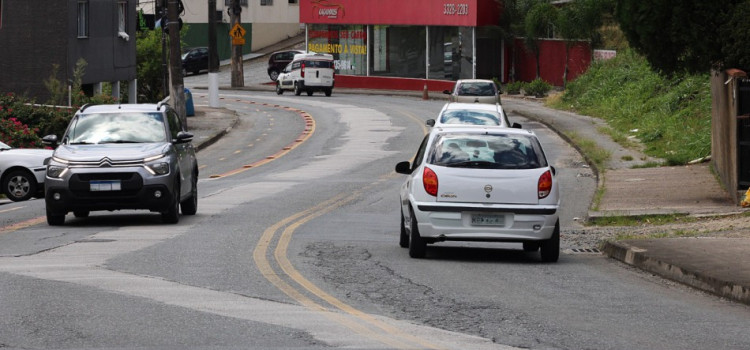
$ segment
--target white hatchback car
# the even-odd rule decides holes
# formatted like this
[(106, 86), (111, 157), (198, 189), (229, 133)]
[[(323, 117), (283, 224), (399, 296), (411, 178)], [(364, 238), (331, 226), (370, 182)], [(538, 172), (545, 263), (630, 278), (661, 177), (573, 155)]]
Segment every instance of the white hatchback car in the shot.
[(53, 152), (52, 150), (44, 149), (25, 149), (13, 148), (1, 142), (0, 143), (0, 183), (2, 187), (0, 193), (5, 194), (7, 198), (13, 201), (23, 201), (43, 193), (46, 165)]
[(439, 114), (437, 119), (427, 119), (426, 125), (431, 126), (454, 125), (482, 125), (521, 128), (521, 125), (517, 123), (511, 123), (507, 115), (500, 104), (486, 104), (449, 102), (444, 105)]
[(521, 242), (525, 251), (531, 252), (541, 250), (541, 261), (552, 262), (558, 261), (560, 245), (559, 209), (560, 199), (555, 169), (548, 162), (538, 138), (532, 131), (502, 127), (453, 126), (433, 128), (420, 145), (413, 164), (403, 162), (396, 164), (396, 172), (409, 176), (400, 188), (401, 218), (400, 246), (409, 248), (409, 255), (414, 258), (425, 257), (427, 243), (450, 241)]

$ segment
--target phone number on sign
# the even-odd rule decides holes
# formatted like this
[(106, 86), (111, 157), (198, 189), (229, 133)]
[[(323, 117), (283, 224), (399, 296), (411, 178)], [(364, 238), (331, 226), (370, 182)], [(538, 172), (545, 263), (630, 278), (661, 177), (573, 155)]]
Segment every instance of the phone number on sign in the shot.
[(458, 16), (465, 15), (469, 15), (469, 4), (444, 4), (443, 13), (445, 15), (454, 15)]

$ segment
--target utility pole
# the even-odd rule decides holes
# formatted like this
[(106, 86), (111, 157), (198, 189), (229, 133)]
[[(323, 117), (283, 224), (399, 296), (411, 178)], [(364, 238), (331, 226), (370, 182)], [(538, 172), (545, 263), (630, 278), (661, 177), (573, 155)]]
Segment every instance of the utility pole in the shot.
[(184, 83), (182, 73), (181, 48), (179, 18), (179, 6), (180, 0), (167, 0), (168, 5), (167, 10), (168, 23), (167, 26), (169, 38), (169, 54), (170, 103), (180, 117), (185, 128), (187, 128), (186, 108), (185, 104)]
[(208, 0), (208, 24), (209, 22), (208, 35), (209, 65), (208, 67), (209, 89), (209, 106), (215, 108), (219, 107), (218, 90), (218, 82), (219, 64), (216, 33), (217, 18), (216, 13), (216, 0)]
[(165, 33), (166, 25), (165, 21), (167, 12), (166, 0), (157, 0), (156, 4), (157, 8), (157, 14), (161, 20), (160, 24), (161, 28), (162, 59), (162, 95), (165, 97), (169, 95), (168, 83), (169, 79), (167, 59), (167, 39)]
[[(244, 38), (241, 45), (233, 42), (232, 46), (231, 65), (232, 72), (231, 73), (231, 87), (244, 87), (244, 75), (242, 53), (242, 44), (244, 44)], [(231, 23), (229, 28), (234, 28), (237, 26), (241, 26), (241, 13), (240, 0), (231, 0), (230, 13)]]

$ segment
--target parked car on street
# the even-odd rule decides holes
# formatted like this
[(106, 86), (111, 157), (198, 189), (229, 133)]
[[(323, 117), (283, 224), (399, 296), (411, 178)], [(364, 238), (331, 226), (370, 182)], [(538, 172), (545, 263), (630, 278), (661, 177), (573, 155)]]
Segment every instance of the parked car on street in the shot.
[(507, 115), (500, 104), (484, 104), (453, 102), (449, 102), (444, 105), (439, 114), (437, 119), (427, 119), (426, 125), (431, 126), (454, 125), (482, 125), (521, 128), (521, 125), (517, 123), (511, 123)]
[[(45, 196), (47, 221), (49, 225), (63, 225), (67, 213), (73, 212), (76, 217), (87, 217), (90, 211), (132, 209), (145, 209), (160, 213), (165, 223), (178, 223), (180, 214), (193, 215), (197, 212), (197, 184), (199, 172), (192, 141), (193, 135), (186, 131), (175, 110), (163, 103), (157, 104), (83, 106), (74, 116), (47, 166), (45, 183), (46, 191)], [(57, 135), (44, 136), (45, 144), (58, 145)]]
[(494, 81), (481, 79), (467, 79), (456, 81), (453, 90), (444, 90), (443, 93), (450, 95), (450, 102), (484, 103), (497, 104), (501, 103), (500, 93), (501, 93)]
[(203, 70), (208, 70), (209, 58), (209, 53), (207, 47), (197, 47), (191, 48), (185, 50), (181, 57), (182, 61), (182, 70), (183, 76), (186, 76), (188, 72), (195, 74), (199, 74)]
[(13, 201), (23, 201), (42, 194), (44, 190), (44, 181), (45, 177), (46, 163), (54, 151), (46, 149), (36, 149), (14, 148), (0, 141), (0, 185), (2, 189), (1, 193), (9, 199)]
[(295, 59), (290, 63), (286, 67), (279, 76), (276, 85), (276, 91), (279, 95), (283, 94), (284, 90), (292, 90), (298, 96), (304, 91), (308, 96), (312, 96), (315, 91), (323, 91), (326, 96), (331, 96), (335, 78), (335, 69), (333, 56), (329, 54), (308, 53), (295, 55)]
[(278, 76), (283, 69), (290, 63), (294, 60), (294, 56), (298, 54), (303, 54), (306, 52), (299, 50), (287, 50), (285, 51), (280, 51), (272, 53), (269, 57), (267, 71), (270, 79), (275, 82), (278, 78)]
[(503, 242), (521, 242), (525, 251), (541, 251), (541, 261), (553, 262), (558, 260), (560, 245), (559, 209), (560, 199), (555, 168), (548, 163), (540, 143), (533, 131), (500, 127), (472, 126), (434, 127), (420, 145), (413, 163), (401, 162), (396, 165), (395, 172), (408, 175), (400, 190), (401, 215), (400, 234), (400, 246), (409, 248), (409, 256), (422, 259), (426, 254), (426, 245), (446, 241)]

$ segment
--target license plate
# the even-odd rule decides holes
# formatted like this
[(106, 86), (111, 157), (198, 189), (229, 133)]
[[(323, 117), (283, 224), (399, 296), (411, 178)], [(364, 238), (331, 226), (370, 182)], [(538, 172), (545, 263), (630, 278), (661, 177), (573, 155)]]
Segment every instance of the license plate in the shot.
[(503, 215), (474, 214), (471, 214), (471, 224), (477, 226), (504, 226), (504, 220), (505, 216)]
[(90, 191), (94, 192), (97, 191), (121, 191), (121, 180), (100, 180), (98, 181), (90, 181)]

